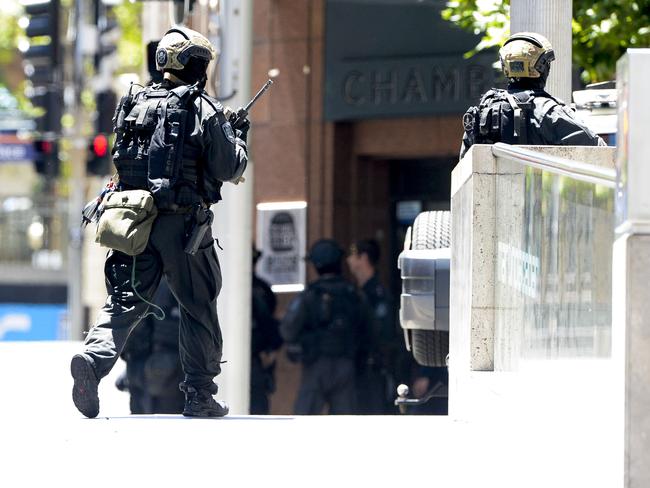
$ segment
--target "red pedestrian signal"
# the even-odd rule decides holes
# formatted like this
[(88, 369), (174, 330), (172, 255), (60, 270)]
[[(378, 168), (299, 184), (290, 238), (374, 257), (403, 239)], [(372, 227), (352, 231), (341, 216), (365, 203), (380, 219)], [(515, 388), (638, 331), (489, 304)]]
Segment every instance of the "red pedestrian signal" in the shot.
[(51, 155), (53, 151), (53, 144), (51, 141), (41, 140), (37, 140), (35, 141), (34, 142), (34, 146), (37, 153), (40, 153), (46, 155)]
[(86, 168), (88, 174), (100, 176), (104, 176), (111, 173), (111, 153), (109, 145), (109, 140), (107, 134), (103, 133), (97, 133), (88, 143), (87, 163)]
[(57, 177), (59, 170), (58, 147), (56, 141), (50, 140), (37, 139), (33, 141), (34, 153), (34, 167), (37, 173), (50, 177)]
[(108, 152), (108, 140), (105, 134), (99, 134), (94, 137), (92, 147), (93, 147), (93, 151), (96, 157), (102, 158), (106, 156)]

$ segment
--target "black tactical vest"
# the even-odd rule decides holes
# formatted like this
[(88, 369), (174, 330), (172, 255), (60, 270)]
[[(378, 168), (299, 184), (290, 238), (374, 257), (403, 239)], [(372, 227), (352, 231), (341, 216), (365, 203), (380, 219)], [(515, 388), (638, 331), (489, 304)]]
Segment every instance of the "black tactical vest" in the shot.
[(202, 93), (197, 88), (183, 85), (169, 90), (157, 85), (151, 85), (134, 94), (130, 93), (121, 100), (113, 120), (116, 139), (113, 150), (113, 161), (119, 175), (120, 183), (130, 188), (147, 189), (153, 194), (156, 205), (159, 209), (172, 209), (178, 206), (186, 206), (201, 201), (201, 182), (199, 177), (201, 152), (199, 148), (191, 145), (186, 136), (192, 128), (187, 126), (192, 122), (194, 100)]
[(534, 102), (535, 92), (531, 90), (515, 92), (499, 89), (494, 89), (485, 93), (478, 107), (474, 106), (469, 108), (464, 115), (463, 120), (464, 129), (469, 139), (470, 144), (492, 144), (496, 142), (502, 142), (510, 144), (534, 144), (534, 135), (530, 129), (530, 120), (534, 112)]
[(353, 286), (347, 283), (337, 283), (333, 284), (317, 282), (310, 285), (306, 293), (308, 316), (308, 324), (302, 335), (303, 357), (303, 362), (308, 363), (320, 357), (341, 357), (354, 358), (359, 345), (357, 344), (360, 315), (359, 298)]

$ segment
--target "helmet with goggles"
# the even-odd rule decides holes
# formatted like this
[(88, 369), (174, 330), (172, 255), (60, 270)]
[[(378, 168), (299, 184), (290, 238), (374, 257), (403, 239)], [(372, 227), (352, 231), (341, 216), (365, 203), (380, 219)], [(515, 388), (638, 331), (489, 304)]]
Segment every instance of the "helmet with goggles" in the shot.
[(555, 59), (554, 51), (549, 41), (543, 36), (537, 33), (527, 32), (521, 32), (510, 36), (499, 51), (501, 65), (505, 76), (512, 79), (525, 78), (541, 78), (544, 82), (549, 74), (551, 62)]
[(156, 67), (158, 71), (180, 71), (186, 68), (192, 60), (198, 61), (206, 67), (216, 56), (216, 51), (208, 39), (201, 34), (186, 27), (178, 26), (168, 30), (158, 44), (155, 55)]

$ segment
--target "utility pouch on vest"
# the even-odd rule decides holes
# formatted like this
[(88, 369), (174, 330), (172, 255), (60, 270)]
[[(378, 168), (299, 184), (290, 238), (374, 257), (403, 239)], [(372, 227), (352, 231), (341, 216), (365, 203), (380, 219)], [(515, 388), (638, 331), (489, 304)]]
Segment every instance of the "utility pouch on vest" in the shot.
[(157, 215), (157, 209), (154, 203), (153, 197), (150, 192), (143, 190), (132, 190), (128, 191), (113, 192), (108, 194), (103, 204), (104, 210), (99, 221), (95, 241), (101, 245), (124, 253), (133, 256), (137, 255), (144, 251), (148, 242), (153, 223)]
[(160, 115), (152, 136), (149, 148), (148, 163), (148, 186), (154, 197), (157, 206), (161, 209), (173, 209), (176, 204), (176, 196), (175, 187), (181, 177), (181, 171), (185, 137), (187, 130), (186, 124), (189, 112), (187, 108), (199, 93), (183, 86), (170, 91), (168, 96), (160, 103)]

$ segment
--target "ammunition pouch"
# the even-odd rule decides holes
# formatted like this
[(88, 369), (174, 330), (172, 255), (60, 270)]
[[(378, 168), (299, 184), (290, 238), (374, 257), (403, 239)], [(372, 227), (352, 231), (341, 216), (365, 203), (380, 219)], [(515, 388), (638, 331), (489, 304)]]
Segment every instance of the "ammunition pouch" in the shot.
[(157, 210), (150, 192), (143, 190), (131, 190), (127, 191), (112, 192), (107, 195), (103, 203), (103, 212), (99, 220), (95, 241), (101, 245), (124, 253), (131, 256), (137, 255), (143, 252), (147, 245), (154, 220), (157, 215)]

